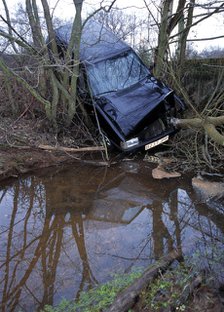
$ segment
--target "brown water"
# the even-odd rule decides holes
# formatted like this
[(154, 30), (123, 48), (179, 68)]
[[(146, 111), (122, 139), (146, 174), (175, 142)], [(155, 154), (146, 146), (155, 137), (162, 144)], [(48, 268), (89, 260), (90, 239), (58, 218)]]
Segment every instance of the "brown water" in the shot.
[(30, 176), (2, 186), (0, 192), (0, 311), (35, 311), (47, 304), (58, 304), (62, 298), (70, 299), (77, 298), (81, 291), (109, 280), (114, 273), (130, 272), (135, 267), (145, 267), (178, 245), (186, 257), (200, 252), (203, 256), (198, 257), (197, 261), (206, 266), (210, 265), (209, 259), (218, 259), (215, 265), (223, 279), (223, 256), (224, 230), (224, 206), (215, 202), (201, 203), (192, 189), (190, 179), (179, 178), (172, 180), (156, 181), (151, 178), (151, 165), (144, 162), (124, 162), (111, 168), (99, 168), (83, 165), (75, 165), (65, 168), (49, 170), (34, 176)]

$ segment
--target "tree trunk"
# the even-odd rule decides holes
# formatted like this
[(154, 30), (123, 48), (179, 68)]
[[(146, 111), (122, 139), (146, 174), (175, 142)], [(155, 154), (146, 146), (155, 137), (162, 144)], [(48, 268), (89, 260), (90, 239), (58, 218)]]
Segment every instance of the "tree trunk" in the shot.
[(178, 49), (178, 63), (181, 67), (182, 66), (185, 60), (186, 54), (187, 38), (192, 24), (193, 18), (193, 14), (194, 10), (195, 0), (191, 0), (189, 4), (187, 16), (187, 20), (186, 25), (185, 27), (184, 19), (184, 15), (183, 13), (179, 24), (179, 30), (180, 36), (179, 34)]
[(164, 70), (165, 70), (164, 63), (165, 65), (165, 60), (168, 47), (168, 32), (167, 34), (168, 21), (170, 13), (170, 8), (172, 4), (173, 1), (168, 0), (164, 0), (161, 16), (161, 23), (159, 31), (158, 44), (158, 46), (155, 55), (155, 61), (154, 59), (155, 64), (154, 73), (156, 77), (161, 77)]
[(43, 48), (44, 42), (43, 36), (41, 30), (40, 22), (37, 10), (36, 0), (32, 0), (32, 5), (30, 0), (26, 0), (26, 11), (28, 16), (29, 22), (31, 28), (34, 46), (39, 50), (42, 48)]
[(74, 54), (73, 59), (73, 68), (71, 82), (71, 95), (72, 101), (69, 101), (68, 112), (67, 125), (70, 125), (74, 116), (76, 111), (77, 91), (77, 83), (79, 75), (80, 57), (80, 45), (81, 39), (82, 25), (82, 21), (81, 16), (83, 0), (73, 0), (75, 5), (76, 11), (75, 20), (74, 20), (72, 32), (70, 41), (69, 43), (68, 52), (70, 55)]

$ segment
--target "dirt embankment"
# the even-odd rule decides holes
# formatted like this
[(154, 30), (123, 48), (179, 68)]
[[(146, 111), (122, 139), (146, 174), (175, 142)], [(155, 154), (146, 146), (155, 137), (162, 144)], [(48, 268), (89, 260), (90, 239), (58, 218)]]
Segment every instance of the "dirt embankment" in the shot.
[[(65, 163), (71, 163), (75, 161), (92, 157), (92, 159), (98, 159), (102, 160), (101, 153), (94, 150), (93, 151), (82, 152), (76, 153), (68, 151), (70, 149), (76, 149), (78, 144), (72, 133), (65, 131), (60, 137), (56, 137), (54, 133), (43, 127), (43, 121), (32, 120), (24, 118), (21, 118), (16, 121), (10, 118), (2, 118), (0, 121), (0, 181), (10, 177), (17, 177), (22, 174), (40, 169)], [(56, 149), (63, 147), (68, 150), (61, 151)], [(49, 146), (45, 150), (39, 146)], [(54, 150), (50, 150), (51, 147)]]
[(58, 153), (54, 153), (33, 148), (22, 149), (18, 148), (10, 147), (0, 147), (0, 181), (10, 177), (17, 177), (21, 174), (34, 171), (39, 169), (61, 164), (71, 162), (72, 158), (69, 156), (64, 154), (64, 155)]

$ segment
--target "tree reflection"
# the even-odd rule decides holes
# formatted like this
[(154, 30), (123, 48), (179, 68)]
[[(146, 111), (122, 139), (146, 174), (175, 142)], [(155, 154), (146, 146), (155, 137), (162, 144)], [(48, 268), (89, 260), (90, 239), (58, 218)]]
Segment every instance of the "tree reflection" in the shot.
[[(9, 278), (10, 262), (9, 260), (11, 255), (11, 247), (12, 243), (13, 233), (15, 222), (16, 215), (18, 208), (18, 193), (19, 195), (18, 189), (18, 185), (15, 186), (13, 201), (13, 211), (11, 217), (10, 225), (9, 228), (7, 245), (6, 250), (6, 256), (5, 269), (4, 276), (5, 274), (4, 285), (3, 289), (2, 300), (3, 304), (8, 301), (8, 287), (10, 290), (10, 287), (12, 283)], [(4, 306), (3, 307), (3, 312), (5, 311)], [(12, 275), (13, 276), (15, 272), (15, 269)]]
[(18, 180), (14, 185), (3, 188), (0, 194), (0, 211), (2, 215), (0, 222), (0, 287), (1, 303), (0, 308), (1, 312), (12, 311), (19, 307), (24, 311), (40, 309), (46, 304), (53, 304), (66, 292), (70, 292), (71, 297), (78, 298), (81, 291), (92, 287), (105, 278), (113, 267), (128, 271), (135, 264), (147, 265), (171, 250), (177, 247), (186, 251), (188, 244), (193, 244), (196, 235), (201, 239), (200, 247), (206, 249), (211, 242), (219, 242), (223, 245), (223, 237), (224, 231), (223, 224), (224, 218), (222, 214), (214, 210), (208, 215), (209, 207), (205, 204), (198, 203), (191, 190), (178, 189), (178, 184), (174, 182), (164, 185), (163, 191), (140, 173), (136, 174), (127, 173), (120, 168), (105, 171), (99, 168), (77, 167), (74, 172), (70, 170), (56, 173), (50, 177), (32, 177), (22, 180)]
[(63, 216), (59, 215), (53, 219), (53, 228), (49, 236), (48, 235), (49, 239), (44, 241), (42, 247), (41, 259), (43, 280), (44, 289), (43, 294), (43, 298), (40, 307), (42, 308), (46, 303), (53, 304), (54, 292), (54, 287), (56, 275), (56, 271), (61, 251), (63, 236), (63, 228), (65, 225)]
[[(30, 302), (33, 297), (32, 304), (42, 308), (46, 304), (53, 304), (53, 300), (55, 292), (55, 283), (58, 264), (62, 248), (66, 249), (63, 239), (63, 229), (69, 225), (71, 226), (74, 239), (82, 262), (83, 270), (80, 286), (80, 292), (87, 282), (89, 286), (97, 283), (93, 275), (89, 266), (87, 253), (85, 245), (84, 230), (81, 210), (70, 215), (70, 219), (66, 220), (67, 211), (63, 211), (62, 214), (50, 215), (39, 213), (45, 211), (45, 204), (44, 197), (48, 201), (46, 190), (46, 186), (40, 191), (40, 180), (37, 185), (34, 178), (30, 178), (29, 183), (17, 182), (10, 192), (13, 202), (10, 220), (7, 230), (1, 231), (0, 235), (7, 234), (7, 243), (4, 258), (1, 258), (0, 270), (2, 293), (1, 311), (12, 311), (22, 303), (24, 310), (26, 306), (24, 303), (28, 297)], [(31, 280), (33, 274), (39, 283), (40, 275), (42, 282), (41, 290), (38, 285), (35, 285), (35, 280)], [(44, 207), (41, 205), (36, 212), (35, 205), (37, 204), (44, 203)], [(29, 312), (29, 304), (28, 302), (27, 309)]]
[(82, 277), (79, 289), (76, 296), (77, 300), (79, 298), (80, 294), (84, 289), (85, 284), (87, 284), (88, 288), (88, 289), (97, 284), (97, 281), (92, 272), (90, 267), (86, 248), (85, 241), (84, 232), (83, 219), (81, 213), (75, 213), (71, 215), (71, 221), (72, 231), (75, 241), (77, 247), (79, 252), (80, 257), (82, 261), (82, 265), (83, 269)]
[(153, 225), (153, 229), (152, 234), (154, 245), (154, 255), (155, 259), (158, 259), (166, 253), (165, 249), (164, 248), (166, 244), (167, 249), (167, 253), (168, 252), (170, 252), (175, 248), (173, 239), (166, 226), (162, 219), (163, 211), (163, 207), (162, 202), (157, 200), (153, 202), (153, 205), (151, 209), (152, 213)]

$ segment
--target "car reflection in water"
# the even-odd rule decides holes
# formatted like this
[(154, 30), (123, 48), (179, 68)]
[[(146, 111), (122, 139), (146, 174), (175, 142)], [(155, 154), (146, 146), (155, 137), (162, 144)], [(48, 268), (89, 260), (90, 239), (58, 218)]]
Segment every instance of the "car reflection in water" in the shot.
[(1, 311), (32, 311), (43, 308), (44, 304), (57, 304), (62, 298), (71, 299), (79, 297), (80, 292), (110, 279), (113, 273), (129, 272), (135, 265), (145, 267), (177, 246), (181, 248), (184, 254), (191, 254), (196, 247), (208, 254), (209, 247), (215, 240), (217, 245), (223, 248), (223, 214), (210, 209), (204, 204), (197, 203), (191, 188), (186, 188), (183, 181), (165, 181), (156, 182), (150, 179), (151, 170), (147, 163), (125, 163), (109, 169), (83, 166), (75, 166), (56, 172), (46, 172), (45, 175), (34, 176), (16, 181), (13, 185), (7, 185), (1, 189), (0, 222), (0, 281)]

